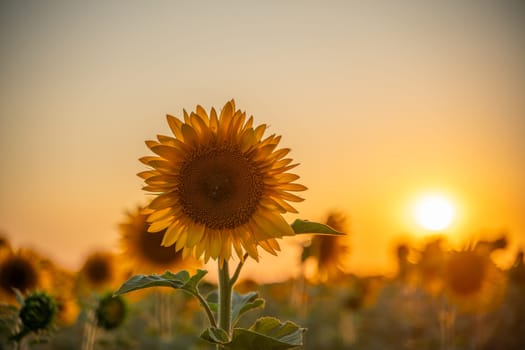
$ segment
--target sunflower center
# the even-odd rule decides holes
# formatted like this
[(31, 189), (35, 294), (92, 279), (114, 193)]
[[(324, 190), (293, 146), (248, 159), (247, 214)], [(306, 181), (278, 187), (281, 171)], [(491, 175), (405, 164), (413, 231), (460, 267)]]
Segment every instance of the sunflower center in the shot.
[(24, 292), (35, 287), (37, 283), (37, 272), (30, 262), (20, 257), (15, 257), (5, 261), (3, 265), (0, 268), (0, 287), (9, 293), (13, 293), (12, 288), (18, 289), (22, 292)]
[(85, 270), (86, 276), (91, 283), (96, 284), (102, 284), (108, 281), (112, 278), (111, 267), (109, 266), (110, 262), (106, 258), (99, 256), (95, 256), (88, 260), (86, 264)]
[(232, 229), (240, 226), (248, 222), (256, 210), (264, 190), (263, 175), (256, 166), (251, 158), (234, 145), (228, 144), (219, 145), (213, 144), (206, 147), (194, 150), (188, 159), (181, 167), (179, 175), (179, 184), (177, 191), (183, 212), (195, 222), (212, 229)]
[(463, 295), (469, 295), (477, 292), (482, 286), (486, 268), (485, 263), (482, 257), (470, 252), (465, 254), (456, 256), (452, 258), (447, 269), (449, 284), (452, 289), (457, 293)]

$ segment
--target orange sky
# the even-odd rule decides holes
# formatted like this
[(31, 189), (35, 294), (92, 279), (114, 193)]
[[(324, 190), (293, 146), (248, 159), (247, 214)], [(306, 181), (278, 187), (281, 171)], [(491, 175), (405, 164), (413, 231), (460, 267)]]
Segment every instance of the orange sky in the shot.
[[(291, 156), (302, 164), (297, 170), (308, 189), (305, 202), (297, 206), (303, 219), (322, 220), (330, 209), (342, 210), (350, 217), (352, 253), (349, 271), (372, 273), (389, 271), (393, 245), (401, 238), (421, 234), (408, 215), (410, 204), (421, 192), (436, 190), (449, 194), (460, 208), (456, 224), (448, 231), (452, 241), (472, 237), (483, 237), (504, 230), (512, 233), (510, 251), (525, 246), (525, 46), (523, 38), (524, 8), (474, 2), (344, 2), (316, 3), (299, 1), (202, 3), (122, 1), (75, 3), (67, 1), (3, 1), (0, 5), (0, 158), (2, 165), (0, 181), (0, 227), (18, 246), (30, 245), (76, 269), (90, 249), (118, 247), (117, 224), (124, 219), (124, 211), (145, 201), (140, 179), (134, 175), (145, 168), (136, 159), (149, 153), (142, 141), (168, 132), (165, 113), (180, 115), (183, 108), (220, 106), (233, 97), (239, 108), (253, 114), (257, 123), (270, 123), (270, 131), (283, 135), (282, 146), (292, 148)], [(280, 258), (263, 258), (264, 269), (251, 263), (246, 269), (264, 279), (280, 278), (298, 270), (293, 265), (299, 254), (290, 240)], [(501, 260), (508, 264), (510, 256)]]

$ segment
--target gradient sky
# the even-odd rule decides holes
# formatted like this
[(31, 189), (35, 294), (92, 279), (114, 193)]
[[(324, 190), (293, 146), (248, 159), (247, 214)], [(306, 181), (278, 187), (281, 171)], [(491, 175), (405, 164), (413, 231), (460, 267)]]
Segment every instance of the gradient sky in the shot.
[[(449, 195), (459, 208), (458, 221), (447, 231), (452, 241), (488, 237), (506, 229), (511, 235), (510, 251), (525, 247), (525, 97), (525, 11), (520, 2), (447, 1), (370, 1), (309, 2), (305, 1), (228, 2), (137, 1), (1, 1), (0, 6), (0, 212), (0, 229), (18, 246), (32, 246), (75, 269), (92, 249), (118, 247), (117, 224), (124, 219), (124, 211), (146, 201), (141, 180), (134, 175), (145, 168), (136, 159), (149, 153), (143, 141), (169, 132), (164, 114), (182, 115), (182, 109), (192, 110), (196, 104), (219, 107), (231, 98), (257, 122), (271, 124), (271, 132), (283, 135), (281, 146), (292, 148), (291, 156), (302, 164), (297, 170), (306, 186), (305, 201), (297, 206), (303, 219), (323, 220), (329, 210), (337, 209), (349, 215), (352, 251), (348, 270), (361, 273), (390, 272), (393, 246), (401, 239), (421, 239), (422, 233), (410, 217), (410, 205), (422, 192), (439, 191)], [(278, 278), (297, 271), (298, 243), (288, 240), (280, 258), (263, 257), (264, 270), (252, 263), (246, 267), (262, 279)], [(508, 265), (512, 257), (501, 258)]]

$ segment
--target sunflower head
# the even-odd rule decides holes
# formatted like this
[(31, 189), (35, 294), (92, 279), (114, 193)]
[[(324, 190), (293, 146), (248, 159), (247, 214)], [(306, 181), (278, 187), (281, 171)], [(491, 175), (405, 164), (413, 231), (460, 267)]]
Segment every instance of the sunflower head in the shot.
[(121, 240), (122, 249), (131, 270), (136, 273), (162, 273), (166, 270), (191, 269), (201, 266), (196, 259), (189, 258), (183, 259), (181, 251), (176, 251), (171, 247), (162, 246), (163, 235), (166, 230), (156, 233), (147, 232), (150, 225), (147, 221), (147, 214), (144, 213), (143, 208), (139, 207), (133, 212), (128, 212), (126, 222), (120, 224)]
[(124, 300), (121, 296), (113, 296), (112, 294), (108, 294), (101, 298), (95, 312), (96, 321), (98, 326), (102, 328), (107, 330), (111, 330), (116, 328), (122, 324), (126, 316), (127, 312), (127, 308), (126, 304)]
[(34, 262), (24, 254), (18, 253), (11, 254), (0, 263), (0, 288), (3, 293), (14, 297), (14, 293), (13, 288), (17, 289), (24, 293), (37, 287), (39, 283), (39, 275), (37, 267)]
[(138, 174), (146, 183), (145, 190), (157, 194), (148, 207), (149, 232), (165, 231), (162, 242), (163, 247), (174, 245), (177, 251), (181, 250), (184, 257), (193, 255), (197, 258), (204, 254), (204, 259), (218, 259), (221, 263), (230, 259), (232, 247), (241, 260), (245, 252), (258, 261), (258, 245), (274, 255), (280, 249), (276, 238), (295, 234), (281, 215), (287, 212), (297, 212), (288, 202), (299, 202), (303, 199), (289, 192), (306, 190), (304, 186), (294, 183), (299, 177), (288, 172), (298, 164), (292, 164), (292, 159), (284, 157), (289, 153), (289, 149), (277, 149), (281, 136), (271, 135), (263, 138), (267, 125), (253, 126), (253, 116), (247, 119), (245, 113), (235, 109), (234, 100), (226, 103), (219, 114), (212, 108), (209, 115), (201, 106), (197, 106), (196, 111), (189, 114), (185, 111), (183, 120), (168, 115), (167, 120), (174, 137), (159, 135), (156, 141), (146, 141), (147, 146), (157, 155), (140, 158), (151, 169)]
[(34, 292), (25, 298), (24, 304), (20, 310), (19, 316), (25, 328), (32, 331), (36, 331), (44, 329), (51, 325), (57, 313), (57, 306), (55, 300), (44, 292)]
[(96, 251), (88, 255), (82, 267), (77, 275), (76, 287), (76, 292), (84, 296), (90, 295), (94, 292), (100, 292), (106, 289), (112, 288), (122, 281), (121, 280), (124, 276), (116, 261), (116, 257), (113, 253), (105, 251)]
[(488, 254), (473, 250), (468, 250), (454, 251), (450, 252), (447, 256), (444, 269), (445, 275), (445, 291), (451, 301), (459, 306), (460, 311), (471, 312), (482, 310), (486, 310), (493, 307), (499, 303), (503, 297), (506, 284), (506, 280), (502, 271), (497, 268), (490, 258)]
[(485, 257), (478, 254), (474, 251), (464, 251), (460, 252), (453, 252), (448, 260), (446, 264), (446, 280), (447, 286), (456, 293), (460, 295), (467, 296), (475, 293), (481, 289), (487, 270), (488, 261)]

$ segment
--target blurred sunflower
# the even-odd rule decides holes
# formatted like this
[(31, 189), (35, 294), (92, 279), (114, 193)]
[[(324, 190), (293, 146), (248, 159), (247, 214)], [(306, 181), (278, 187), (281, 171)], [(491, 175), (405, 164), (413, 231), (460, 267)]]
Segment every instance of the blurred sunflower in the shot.
[[(314, 276), (310, 278), (311, 280), (324, 282), (335, 279), (343, 273), (345, 262), (349, 256), (350, 249), (348, 243), (348, 236), (342, 236), (316, 235), (311, 239), (311, 244), (303, 249), (302, 260), (304, 261), (309, 258), (313, 258), (316, 262), (316, 266)], [(340, 232), (347, 232), (347, 218), (341, 213), (333, 212), (328, 215), (325, 223), (329, 226)]]
[(477, 250), (466, 249), (459, 251), (453, 251), (449, 253), (445, 262), (445, 288), (444, 290), (450, 301), (458, 306), (459, 311), (465, 312), (486, 311), (500, 304), (505, 293), (506, 280), (503, 272), (499, 270), (487, 254)]
[[(133, 212), (126, 212), (127, 220), (119, 225), (121, 236), (120, 242), (125, 259), (123, 259), (129, 266), (130, 270), (134, 273), (142, 273), (146, 274), (157, 273), (162, 273), (168, 270), (174, 271), (184, 269), (194, 270), (201, 265), (198, 260), (191, 257), (182, 260), (182, 251), (176, 251), (171, 247), (162, 246), (163, 234), (149, 233), (147, 228), (151, 225), (146, 220), (148, 216), (143, 212), (143, 208), (139, 207)], [(160, 232), (165, 234), (165, 231)]]
[(253, 259), (258, 260), (257, 245), (275, 255), (280, 248), (276, 238), (294, 235), (293, 230), (281, 215), (287, 212), (297, 212), (287, 201), (299, 202), (304, 199), (288, 192), (306, 190), (305, 186), (295, 183), (299, 176), (287, 172), (299, 164), (292, 164), (292, 159), (285, 157), (291, 149), (276, 149), (281, 137), (273, 135), (263, 138), (267, 125), (253, 126), (253, 116), (246, 120), (246, 114), (236, 109), (233, 99), (224, 105), (219, 117), (213, 107), (209, 115), (200, 105), (189, 116), (184, 110), (184, 122), (168, 114), (167, 121), (176, 138), (160, 135), (158, 141), (146, 141), (147, 146), (159, 156), (142, 157), (141, 161), (153, 169), (137, 174), (147, 182), (144, 190), (158, 194), (148, 206), (149, 232), (165, 231), (162, 246), (175, 245), (175, 250), (182, 250), (184, 257), (192, 255), (198, 258), (203, 254), (206, 262), (211, 258), (221, 262), (230, 260), (232, 247), (241, 260), (245, 250)]
[(127, 304), (122, 296), (113, 296), (112, 293), (108, 293), (99, 300), (98, 305), (95, 310), (96, 325), (106, 330), (112, 330), (120, 326), (124, 321), (128, 312), (127, 308)]
[(104, 251), (97, 251), (90, 254), (86, 259), (82, 267), (77, 275), (77, 279), (76, 292), (82, 296), (90, 295), (94, 292), (100, 292), (104, 290), (116, 287), (122, 280), (124, 276), (121, 269), (116, 265), (116, 257), (112, 253)]
[(30, 250), (26, 249), (20, 249), (16, 252), (13, 252), (3, 258), (0, 262), (0, 303), (5, 303), (14, 304), (16, 300), (13, 288), (17, 289), (24, 294), (37, 288), (41, 289), (47, 287), (49, 280), (48, 276), (41, 271), (39, 264), (40, 260), (38, 256)]

